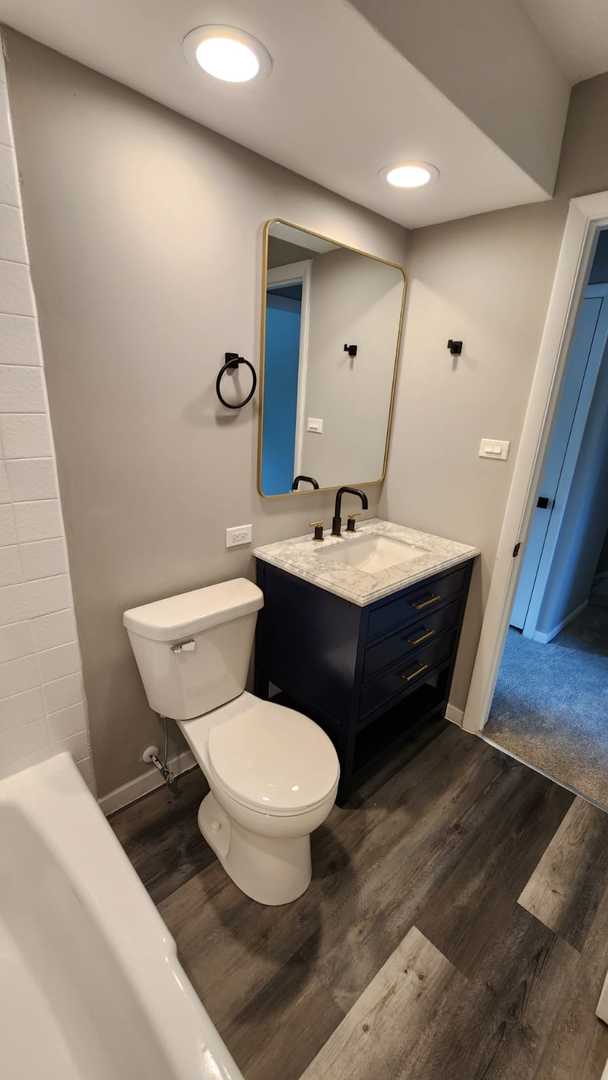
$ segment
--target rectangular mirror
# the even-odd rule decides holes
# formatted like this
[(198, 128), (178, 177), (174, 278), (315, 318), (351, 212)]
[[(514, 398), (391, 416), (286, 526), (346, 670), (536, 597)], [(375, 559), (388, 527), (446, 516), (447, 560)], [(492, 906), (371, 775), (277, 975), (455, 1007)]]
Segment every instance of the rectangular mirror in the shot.
[(265, 228), (261, 330), (261, 404), (258, 463), (258, 486), (262, 495), (273, 496), (383, 480), (385, 470), (405, 296), (405, 277), (403, 268), (275, 218)]

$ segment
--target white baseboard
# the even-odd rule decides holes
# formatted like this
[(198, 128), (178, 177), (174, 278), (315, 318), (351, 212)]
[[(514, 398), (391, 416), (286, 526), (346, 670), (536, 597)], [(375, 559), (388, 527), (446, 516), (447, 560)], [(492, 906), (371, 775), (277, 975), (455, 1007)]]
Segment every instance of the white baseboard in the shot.
[(445, 714), (445, 718), (449, 721), (461, 727), (463, 726), (464, 711), (450, 703), (447, 704)]
[(552, 640), (571, 622), (581, 614), (584, 609), (588, 606), (588, 599), (572, 611), (559, 623), (547, 633), (535, 631), (532, 636), (532, 640), (543, 644), (547, 644)]
[[(128, 805), (148, 793), (160, 787), (164, 782), (163, 778), (155, 767), (151, 766), (145, 772), (110, 792), (98, 800), (99, 805), (104, 814), (108, 815)], [(169, 766), (174, 775), (178, 775), (192, 768), (196, 763), (191, 750), (185, 750), (169, 759)]]

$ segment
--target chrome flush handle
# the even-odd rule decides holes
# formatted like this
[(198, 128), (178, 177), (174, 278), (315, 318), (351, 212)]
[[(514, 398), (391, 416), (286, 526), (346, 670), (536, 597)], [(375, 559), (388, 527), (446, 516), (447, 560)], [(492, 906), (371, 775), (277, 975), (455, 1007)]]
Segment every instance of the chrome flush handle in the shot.
[(196, 650), (197, 645), (195, 639), (191, 639), (171, 646), (171, 650), (175, 655), (179, 655), (183, 652), (192, 652)]

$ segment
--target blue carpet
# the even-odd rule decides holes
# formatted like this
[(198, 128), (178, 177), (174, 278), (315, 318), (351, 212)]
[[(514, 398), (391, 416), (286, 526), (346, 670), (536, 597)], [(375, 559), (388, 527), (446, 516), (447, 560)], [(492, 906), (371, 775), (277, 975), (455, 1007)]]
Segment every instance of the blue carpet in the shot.
[(608, 808), (608, 607), (591, 605), (550, 643), (545, 645), (526, 639), (516, 630), (509, 631), (489, 720), (484, 732), (498, 744), (552, 777)]

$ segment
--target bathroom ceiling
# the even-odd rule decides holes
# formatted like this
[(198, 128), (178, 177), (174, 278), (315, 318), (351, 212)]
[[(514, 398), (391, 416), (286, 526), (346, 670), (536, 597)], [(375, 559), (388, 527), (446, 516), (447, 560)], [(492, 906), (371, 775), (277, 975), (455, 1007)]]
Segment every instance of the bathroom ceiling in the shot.
[[(49, 4), (36, 0), (0, 0), (1, 21), (350, 199), (404, 225), (414, 227), (547, 198), (547, 192), (365, 20), (346, 0), (202, 0), (63, 0)], [(198, 71), (183, 57), (182, 38), (194, 27), (207, 23), (238, 25), (260, 38), (275, 60), (271, 76), (245, 84), (221, 83)], [(379, 173), (382, 168), (409, 159), (428, 161), (440, 168), (440, 181), (425, 188), (405, 191), (391, 188)]]
[(560, 66), (572, 84), (608, 71), (608, 3), (604, 0), (523, 0), (523, 5), (553, 53)]

